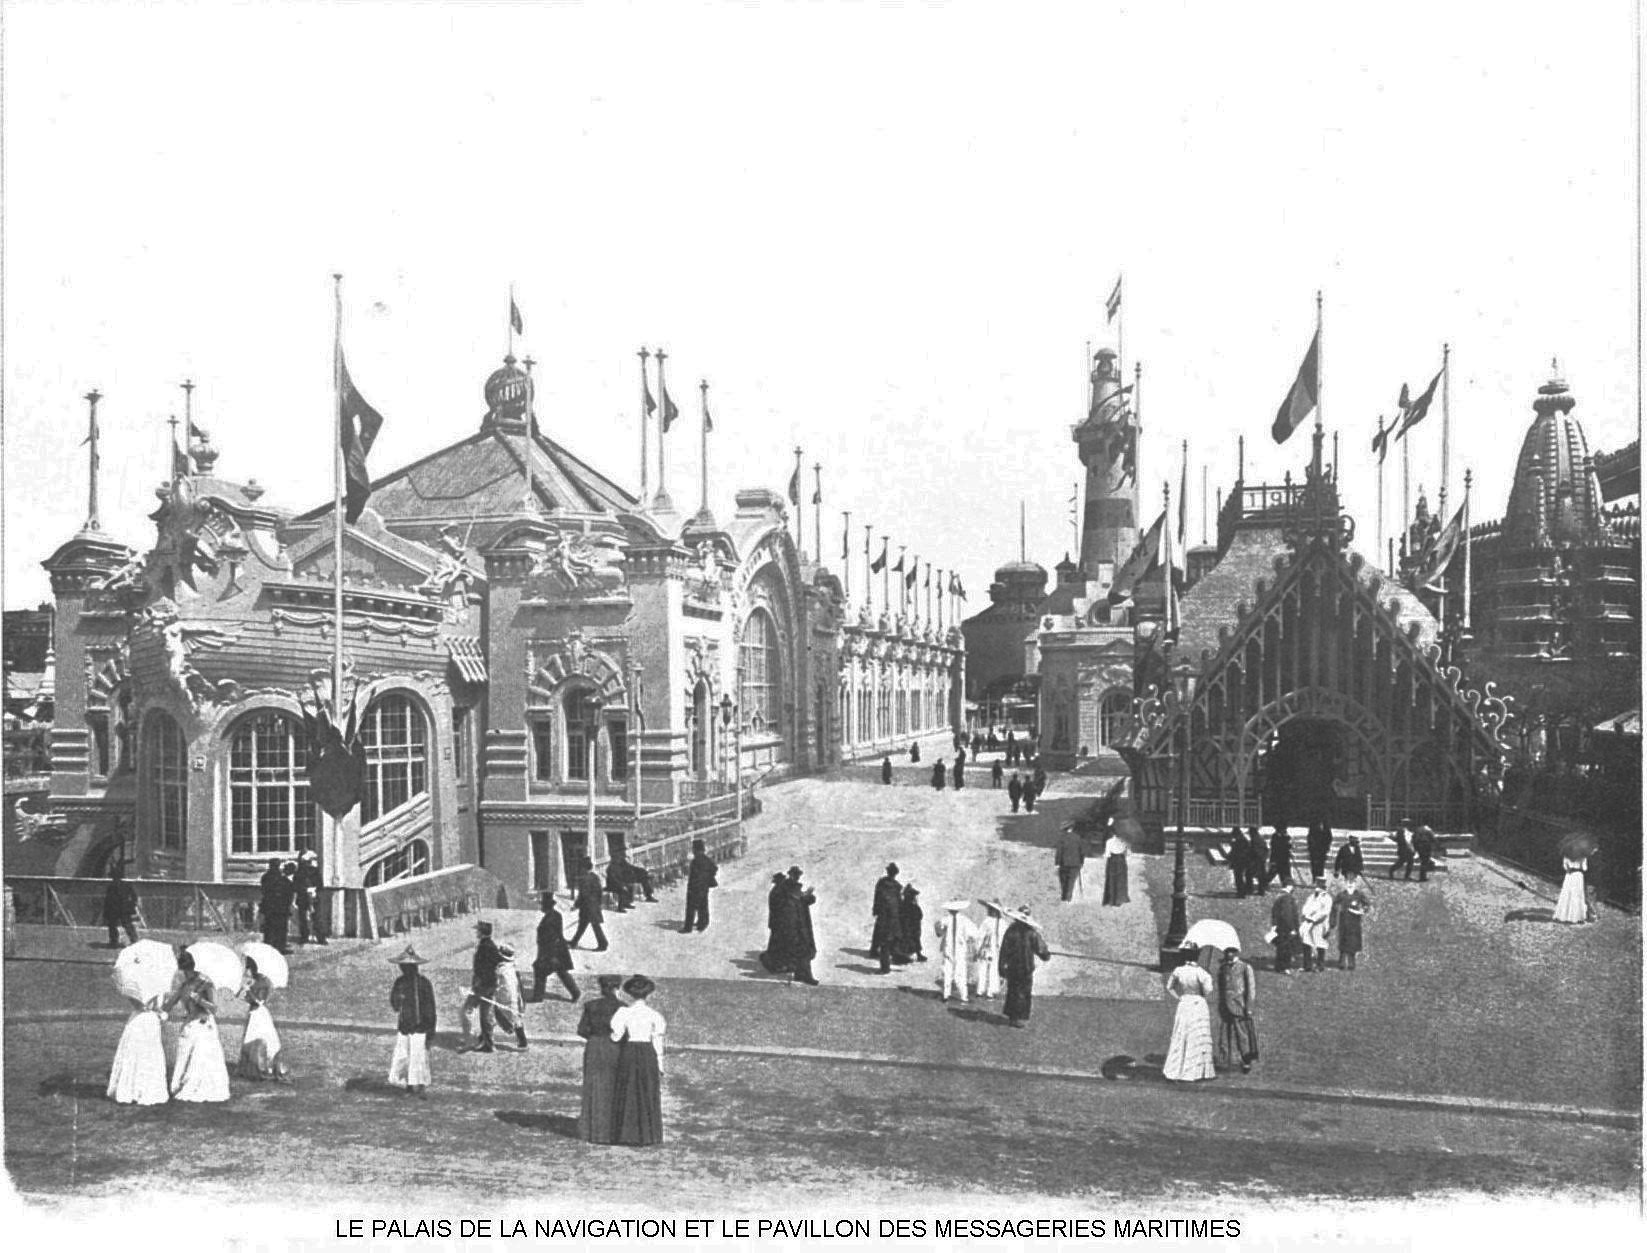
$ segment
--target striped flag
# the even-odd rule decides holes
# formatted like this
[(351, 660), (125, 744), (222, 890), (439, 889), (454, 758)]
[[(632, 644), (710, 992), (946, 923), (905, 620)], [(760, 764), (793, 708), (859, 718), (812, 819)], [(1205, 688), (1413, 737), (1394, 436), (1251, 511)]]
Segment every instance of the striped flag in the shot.
[(1297, 375), (1272, 424), (1272, 436), (1278, 444), (1286, 440), (1317, 406), (1320, 385), (1319, 370), (1319, 327), (1300, 366)]
[(1106, 325), (1114, 320), (1121, 308), (1122, 302), (1123, 276), (1118, 275), (1113, 288), (1106, 301)]
[(510, 298), (509, 319), (512, 330), (517, 334), (523, 334), (523, 318), (512, 294)]

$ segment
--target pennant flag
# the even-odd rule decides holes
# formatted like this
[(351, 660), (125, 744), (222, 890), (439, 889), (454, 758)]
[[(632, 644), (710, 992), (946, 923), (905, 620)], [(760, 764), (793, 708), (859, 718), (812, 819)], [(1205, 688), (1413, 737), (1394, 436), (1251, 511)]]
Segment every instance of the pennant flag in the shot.
[(888, 558), (888, 544), (886, 540), (883, 540), (883, 548), (881, 553), (871, 564), (870, 569), (872, 573), (880, 573), (885, 569)]
[(823, 499), (821, 491), (821, 481), (815, 487), (811, 502), (815, 505), (821, 505)]
[(1166, 526), (1167, 516), (1164, 509), (1116, 572), (1108, 597), (1113, 605), (1131, 596), (1138, 583), (1155, 567), (1161, 553)]
[(1426, 416), (1433, 401), (1437, 386), (1445, 370), (1438, 372), (1424, 393), (1415, 400), (1410, 400), (1407, 385), (1403, 384), (1399, 399), (1399, 403), (1402, 410), (1399, 427), (1395, 431), (1393, 439), (1401, 439), (1411, 427), (1415, 426)]
[(383, 418), (364, 399), (353, 384), (340, 348), (339, 365), (342, 386), (339, 416), (339, 436), (344, 456), (346, 484), (346, 521), (352, 524), (357, 521), (370, 495), (371, 485), (366, 460), (383, 423)]
[(787, 487), (787, 496), (790, 503), (798, 506), (800, 502), (800, 466), (798, 461)]
[(1106, 325), (1114, 320), (1121, 308), (1123, 276), (1118, 276), (1114, 286), (1106, 302)]
[(1377, 453), (1380, 466), (1384, 462), (1388, 448), (1389, 437), (1394, 424), (1389, 428), (1385, 428), (1382, 414), (1378, 419), (1378, 429), (1372, 441), (1372, 450)]
[(843, 562), (849, 560), (849, 524), (843, 521), (843, 536), (841, 558)]
[(657, 410), (657, 404), (650, 390), (649, 382), (643, 374), (643, 403), (646, 416), (651, 417)]
[(202, 442), (207, 442), (209, 439), (209, 433), (204, 429), (195, 424), (191, 419), (188, 423), (188, 436), (191, 441)]
[(1280, 406), (1272, 427), (1272, 435), (1276, 443), (1283, 443), (1316, 407), (1319, 393), (1319, 328), (1315, 334), (1287, 396)]
[(967, 593), (962, 583), (957, 576), (955, 580), (955, 591), (960, 600), (965, 601), (967, 598)]
[(904, 582), (906, 590), (915, 588), (917, 582), (920, 562), (917, 557), (906, 574)]
[(509, 315), (511, 329), (517, 334), (523, 334), (523, 321), (519, 308), (511, 294)]
[(663, 408), (661, 430), (665, 433), (679, 416), (679, 410), (668, 393), (666, 383), (660, 382), (660, 390)]
[(711, 413), (707, 404), (707, 394), (705, 393), (703, 408), (703, 418), (704, 430), (711, 433), (714, 429), (714, 425)]
[(1462, 506), (1448, 524), (1431, 543), (1423, 556), (1424, 563), (1417, 583), (1427, 589), (1439, 591), (1435, 584), (1442, 577), (1451, 561), (1463, 535), (1464, 511)]
[(893, 573), (902, 573), (905, 568), (905, 555), (901, 550), (899, 562), (891, 568)]
[(929, 562), (927, 564), (924, 586), (929, 591), (932, 585), (932, 568)]

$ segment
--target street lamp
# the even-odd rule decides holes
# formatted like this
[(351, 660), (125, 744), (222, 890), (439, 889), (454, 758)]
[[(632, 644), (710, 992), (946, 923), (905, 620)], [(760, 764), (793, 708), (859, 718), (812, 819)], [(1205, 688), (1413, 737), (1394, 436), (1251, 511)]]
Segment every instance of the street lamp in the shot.
[(586, 854), (590, 867), (594, 867), (596, 856), (596, 827), (595, 782), (599, 720), (602, 704), (598, 693), (589, 693), (585, 699), (584, 706), (586, 730), (585, 745), (586, 799)]
[(742, 823), (741, 718), (730, 693), (725, 693), (720, 704), (724, 736), (724, 729), (730, 727), (733, 735), (733, 778), (736, 809), (737, 837), (738, 847), (742, 847)]
[(1180, 947), (1187, 930), (1186, 820), (1190, 797), (1190, 702), (1186, 699), (1181, 704), (1183, 723), (1183, 741), (1179, 767), (1179, 787), (1176, 841), (1171, 912), (1168, 927), (1161, 945), (1161, 964), (1164, 969), (1171, 969), (1183, 959)]

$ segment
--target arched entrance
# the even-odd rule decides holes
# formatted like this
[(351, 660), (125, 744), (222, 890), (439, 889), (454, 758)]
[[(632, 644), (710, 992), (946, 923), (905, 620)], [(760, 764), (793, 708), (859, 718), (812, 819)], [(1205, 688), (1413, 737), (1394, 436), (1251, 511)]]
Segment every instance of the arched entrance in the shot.
[(712, 762), (713, 710), (708, 682), (700, 680), (693, 691), (689, 716), (691, 724), (690, 749), (690, 772), (695, 779), (706, 780), (710, 777)]
[(1260, 749), (1255, 764), (1255, 786), (1261, 797), (1266, 821), (1297, 828), (1323, 821), (1334, 827), (1359, 826), (1362, 820), (1363, 803), (1358, 796), (1340, 797), (1334, 785), (1343, 779), (1346, 754), (1345, 727), (1327, 718), (1297, 718), (1274, 730)]

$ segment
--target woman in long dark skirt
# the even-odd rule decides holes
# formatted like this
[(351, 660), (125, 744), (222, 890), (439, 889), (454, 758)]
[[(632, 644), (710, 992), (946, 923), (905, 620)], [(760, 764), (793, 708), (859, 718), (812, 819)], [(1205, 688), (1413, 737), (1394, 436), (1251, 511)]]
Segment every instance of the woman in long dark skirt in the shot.
[(610, 1034), (618, 1049), (616, 1081), (613, 1103), (613, 1143), (639, 1146), (660, 1143), (663, 1138), (661, 1102), (662, 1047), (666, 1024), (661, 1015), (644, 1003), (655, 988), (653, 981), (637, 974), (623, 984), (623, 991), (633, 1001), (613, 1015)]
[(1127, 854), (1130, 846), (1120, 836), (1112, 832), (1106, 841), (1105, 884), (1102, 900), (1104, 906), (1119, 906), (1129, 903)]
[(602, 974), (597, 976), (600, 992), (598, 997), (586, 1002), (576, 1032), (585, 1040), (580, 1127), (581, 1136), (590, 1143), (612, 1144), (614, 1121), (614, 1097), (619, 1047), (612, 1039), (611, 1026), (614, 1017), (624, 1006), (616, 994), (622, 980), (621, 974)]

